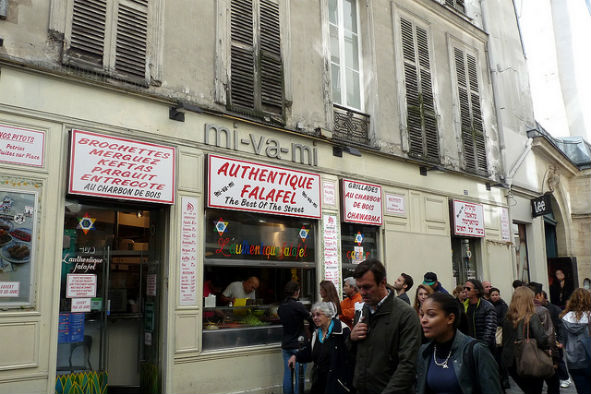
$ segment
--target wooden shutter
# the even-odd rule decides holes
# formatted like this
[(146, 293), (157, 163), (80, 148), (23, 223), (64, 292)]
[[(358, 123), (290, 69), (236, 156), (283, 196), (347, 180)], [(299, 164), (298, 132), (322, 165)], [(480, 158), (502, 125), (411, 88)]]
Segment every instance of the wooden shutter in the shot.
[(134, 0), (126, 1), (120, 0), (117, 13), (117, 26), (115, 68), (116, 71), (132, 75), (143, 79), (147, 76), (146, 61), (148, 30), (148, 0)]
[(477, 71), (477, 63), (475, 57), (465, 53), (458, 48), (454, 48), (454, 56), (458, 86), (458, 94), (460, 110), (460, 117), (462, 144), (465, 168), (483, 175), (487, 174), (487, 164), (486, 149), (481, 109)]
[(465, 13), (465, 1), (463, 0), (445, 0), (445, 4), (463, 13)]
[(106, 16), (107, 8), (106, 0), (74, 0), (71, 38), (70, 47), (70, 55), (80, 57), (87, 61), (90, 61), (99, 65), (103, 64)]
[(433, 91), (430, 68), (428, 38), (426, 30), (415, 26), (409, 20), (401, 18), (402, 47), (404, 66), (407, 107), (407, 126), (409, 141), (409, 155), (432, 161), (439, 161), (439, 141), (433, 95)]
[(253, 35), (253, 28), (254, 24), (252, 0), (231, 0), (231, 48), (230, 91), (231, 105), (245, 108), (253, 110), (255, 107), (254, 99), (255, 95), (255, 84), (254, 73), (255, 59)]
[(275, 1), (269, 0), (260, 0), (260, 68), (261, 102), (264, 110), (280, 114), (282, 113), (283, 103), (283, 70), (281, 54), (280, 32), (279, 6)]

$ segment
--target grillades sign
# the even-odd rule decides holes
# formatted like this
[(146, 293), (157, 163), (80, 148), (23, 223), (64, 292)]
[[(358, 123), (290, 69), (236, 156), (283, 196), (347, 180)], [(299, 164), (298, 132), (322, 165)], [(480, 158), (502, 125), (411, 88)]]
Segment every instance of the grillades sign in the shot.
[(74, 194), (162, 203), (169, 204), (174, 204), (175, 193), (175, 149), (171, 147), (114, 137), (73, 129), (71, 137), (71, 156), (68, 192)]
[(320, 176), (316, 174), (222, 157), (215, 155), (208, 155), (208, 206), (218, 208), (249, 211), (292, 216), (314, 218), (320, 218)]
[(343, 220), (346, 222), (367, 224), (370, 225), (382, 225), (382, 191), (381, 186), (372, 184), (345, 179), (343, 179)]

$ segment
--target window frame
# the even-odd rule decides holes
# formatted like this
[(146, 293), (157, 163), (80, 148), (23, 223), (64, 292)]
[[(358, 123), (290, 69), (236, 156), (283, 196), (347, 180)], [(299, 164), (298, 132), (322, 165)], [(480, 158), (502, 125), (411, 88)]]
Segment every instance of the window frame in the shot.
[[(359, 79), (359, 99), (360, 105), (358, 109), (348, 103), (336, 102), (333, 93), (333, 84), (335, 83), (332, 72), (332, 67), (334, 63), (332, 61), (330, 28), (335, 24), (330, 22), (329, 11), (329, 2), (332, 0), (324, 0), (322, 5), (326, 10), (326, 23), (327, 27), (326, 38), (327, 42), (326, 47), (328, 51), (327, 57), (329, 70), (328, 72), (330, 83), (330, 88), (329, 90), (332, 104), (359, 112), (365, 112), (364, 76), (363, 59), (363, 44), (359, 0), (353, 0), (356, 7), (356, 14), (358, 58), (359, 70), (358, 69)], [(337, 9), (339, 24), (337, 27), (339, 48), (339, 58), (342, 62), (339, 66), (341, 96), (344, 97), (346, 102), (347, 93), (346, 70), (347, 70), (345, 54), (344, 24), (343, 13), (343, 0), (333, 0), (337, 2)]]

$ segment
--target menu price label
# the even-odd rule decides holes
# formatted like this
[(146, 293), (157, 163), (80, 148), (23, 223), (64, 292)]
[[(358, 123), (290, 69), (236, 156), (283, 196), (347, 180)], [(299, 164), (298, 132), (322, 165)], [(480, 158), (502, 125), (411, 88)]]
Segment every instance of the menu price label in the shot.
[(188, 197), (182, 197), (181, 229), (180, 274), (179, 280), (180, 282), (180, 305), (196, 305), (197, 281), (196, 275), (197, 257), (197, 220), (198, 202), (196, 198)]
[(471, 203), (457, 200), (453, 200), (453, 206), (454, 234), (475, 237), (485, 237), (484, 216), (483, 208), (482, 204)]
[(45, 132), (18, 128), (5, 125), (0, 125), (0, 162), (15, 164), (26, 165), (36, 167), (42, 167), (44, 162), (44, 148)]
[(338, 248), (338, 230), (337, 225), (338, 221), (336, 215), (323, 215), (323, 228), (324, 250), (324, 279), (331, 281), (335, 286), (339, 295), (340, 283), (339, 263)]
[(20, 286), (20, 282), (0, 282), (0, 297), (17, 297), (19, 296)]
[(347, 179), (343, 179), (343, 220), (346, 222), (367, 224), (370, 225), (382, 225), (382, 191), (381, 186)]
[(320, 203), (320, 176), (316, 174), (246, 161), (227, 158), (209, 154), (208, 159), (208, 207), (257, 212), (281, 215), (312, 218), (319, 219), (321, 210)]
[(93, 274), (67, 274), (66, 297), (69, 298), (92, 298), (96, 297), (97, 281), (97, 276)]
[(74, 194), (162, 203), (167, 204), (174, 204), (175, 190), (175, 149), (171, 147), (109, 136), (78, 130), (72, 130), (71, 141), (71, 150), (68, 192)]

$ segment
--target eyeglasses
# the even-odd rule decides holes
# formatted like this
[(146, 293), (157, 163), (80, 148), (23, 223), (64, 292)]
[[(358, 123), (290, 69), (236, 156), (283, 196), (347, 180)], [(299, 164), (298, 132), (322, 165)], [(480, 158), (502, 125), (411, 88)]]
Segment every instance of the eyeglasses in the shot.
[(474, 288), (468, 287), (467, 286), (463, 288), (465, 289), (463, 290), (468, 290), (469, 291), (473, 289)]

